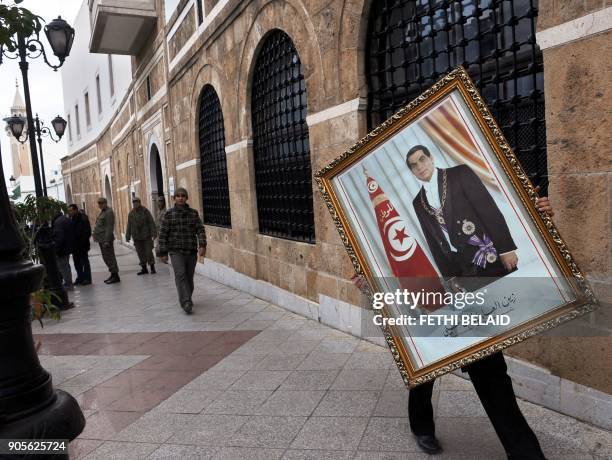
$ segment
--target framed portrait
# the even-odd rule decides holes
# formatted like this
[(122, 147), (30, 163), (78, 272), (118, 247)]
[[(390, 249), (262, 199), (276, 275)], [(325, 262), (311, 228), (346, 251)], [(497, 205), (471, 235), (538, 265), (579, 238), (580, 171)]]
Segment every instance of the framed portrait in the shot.
[(593, 310), (598, 302), (549, 216), (534, 207), (537, 194), (474, 85), (462, 67), (451, 72), (316, 174), (315, 178), (357, 273), (367, 280), (373, 315), (365, 315), (381, 328), (407, 386), (415, 386), (473, 362)]

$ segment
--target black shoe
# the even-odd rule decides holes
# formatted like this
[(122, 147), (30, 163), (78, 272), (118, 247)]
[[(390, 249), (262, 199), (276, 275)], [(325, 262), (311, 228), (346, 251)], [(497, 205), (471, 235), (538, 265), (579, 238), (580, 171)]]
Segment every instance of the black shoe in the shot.
[(104, 279), (104, 283), (108, 284), (110, 280), (111, 281), (112, 280), (114, 275), (112, 273), (105, 281)]
[(193, 304), (192, 301), (185, 301), (181, 306), (186, 313), (189, 314), (191, 313), (193, 308)]
[(87, 281), (81, 281), (79, 284), (82, 286), (89, 285), (93, 283), (89, 280), (85, 280)]
[(155, 265), (151, 265), (150, 268), (150, 273), (152, 274), (156, 274)]
[(60, 310), (63, 311), (69, 310), (75, 307), (75, 304), (72, 302), (68, 302), (68, 303), (60, 307)]
[(120, 279), (118, 274), (114, 274), (107, 280), (105, 280), (105, 283), (108, 284), (112, 284), (120, 282)]
[(137, 275), (142, 275), (147, 274), (149, 273), (146, 267), (146, 264), (144, 267), (143, 265), (141, 271), (138, 272)]
[(416, 440), (418, 445), (421, 450), (427, 454), (432, 455), (437, 454), (442, 452), (442, 448), (437, 438), (433, 435), (415, 435)]

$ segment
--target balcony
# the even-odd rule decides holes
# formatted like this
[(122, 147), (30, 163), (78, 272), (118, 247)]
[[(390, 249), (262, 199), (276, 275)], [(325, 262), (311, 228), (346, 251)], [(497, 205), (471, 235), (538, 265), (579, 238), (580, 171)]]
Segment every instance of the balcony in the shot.
[(155, 25), (157, 18), (157, 14), (155, 6), (155, 0), (89, 0), (89, 8), (92, 33), (89, 48), (92, 53), (136, 55), (140, 52)]

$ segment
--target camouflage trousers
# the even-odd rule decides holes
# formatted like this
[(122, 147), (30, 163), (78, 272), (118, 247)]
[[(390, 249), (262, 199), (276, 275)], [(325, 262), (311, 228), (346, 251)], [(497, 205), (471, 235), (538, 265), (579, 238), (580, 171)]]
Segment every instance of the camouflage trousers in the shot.
[(153, 242), (150, 238), (146, 240), (134, 240), (134, 244), (139, 260), (140, 265), (144, 267), (148, 264), (153, 265), (155, 264), (155, 260), (153, 254)]
[(114, 246), (112, 241), (110, 244), (106, 243), (99, 243), (100, 247), (101, 254), (104, 262), (107, 266), (111, 274), (118, 274), (118, 267), (115, 255)]

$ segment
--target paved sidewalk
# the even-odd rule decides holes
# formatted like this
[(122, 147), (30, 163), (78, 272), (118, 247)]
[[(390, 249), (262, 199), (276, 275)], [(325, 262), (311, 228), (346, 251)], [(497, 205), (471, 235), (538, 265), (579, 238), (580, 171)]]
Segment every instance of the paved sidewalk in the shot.
[[(139, 268), (136, 256), (126, 247), (116, 246), (122, 283), (108, 286), (101, 283), (108, 275), (99, 255), (91, 257), (94, 285), (76, 288), (70, 295), (78, 307), (63, 314), (61, 322), (46, 321), (43, 329), (34, 323), (35, 340), (41, 342), (40, 356), (43, 366), (52, 373), (55, 386), (74, 394), (88, 419), (86, 429), (71, 446), (71, 458), (104, 459), (333, 459), (424, 459), (409, 432), (407, 416), (407, 392), (387, 350), (307, 319), (196, 274), (195, 307), (190, 317), (179, 308), (170, 267), (160, 264), (156, 275), (135, 276)], [(438, 380), (434, 393), (437, 433), (446, 452), (437, 459), (505, 459), (504, 452), (469, 382), (451, 374)], [(519, 402), (549, 459), (612, 459), (612, 433), (524, 401)]]

